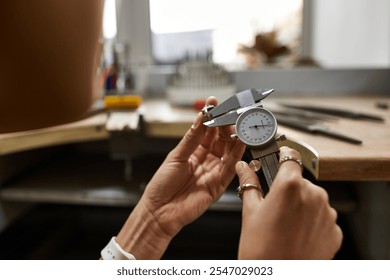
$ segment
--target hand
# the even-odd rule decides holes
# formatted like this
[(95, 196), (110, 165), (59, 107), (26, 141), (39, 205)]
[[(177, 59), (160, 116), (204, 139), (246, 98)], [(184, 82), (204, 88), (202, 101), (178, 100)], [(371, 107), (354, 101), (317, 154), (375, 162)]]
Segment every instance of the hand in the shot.
[[(162, 165), (152, 179), (145, 192), (142, 202), (153, 213), (157, 221), (168, 234), (174, 235), (185, 225), (193, 221), (206, 211), (212, 203), (219, 199), (235, 175), (235, 165), (242, 157), (245, 147), (241, 142), (230, 138), (233, 131), (231, 127), (208, 128), (202, 124), (203, 114), (199, 113), (195, 123), (175, 149), (171, 151)], [(209, 98), (206, 103), (216, 105), (216, 98)]]
[[(285, 161), (281, 166), (267, 196), (263, 198), (261, 192), (255, 189), (248, 189), (243, 192), (242, 228), (238, 255), (239, 259), (331, 259), (341, 246), (342, 236), (342, 231), (336, 223), (337, 215), (336, 211), (330, 207), (327, 194), (325, 190), (302, 178), (300, 165), (293, 161)], [(257, 175), (243, 162), (239, 162), (236, 166), (241, 185), (246, 183), (259, 184)], [(291, 156), (300, 159), (299, 152), (283, 146), (280, 150), (280, 156)]]
[[(137, 258), (159, 258), (172, 238), (186, 225), (192, 222), (207, 210), (213, 202), (219, 199), (235, 175), (235, 165), (242, 157), (246, 145), (230, 137), (233, 132), (233, 128), (229, 126), (225, 127), (209, 128), (202, 124), (203, 114), (199, 113), (194, 124), (186, 134), (176, 148), (171, 151), (159, 169), (148, 184), (142, 197), (130, 216), (124, 228), (117, 237), (117, 241), (124, 246)], [(134, 232), (134, 226), (143, 227), (145, 233)], [(206, 103), (216, 105), (216, 98), (209, 98)], [(150, 239), (150, 244), (145, 244), (145, 239)], [(139, 246), (138, 242), (142, 242), (143, 247)], [(143, 230), (139, 227), (138, 231)]]

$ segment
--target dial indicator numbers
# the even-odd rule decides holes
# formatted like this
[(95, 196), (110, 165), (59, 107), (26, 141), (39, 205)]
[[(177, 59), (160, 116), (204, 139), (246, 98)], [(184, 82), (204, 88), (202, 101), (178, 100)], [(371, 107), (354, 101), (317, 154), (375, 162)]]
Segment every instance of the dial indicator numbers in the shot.
[(252, 146), (258, 146), (263, 145), (267, 143), (274, 138), (277, 130), (277, 123), (275, 118), (273, 114), (269, 111), (263, 108), (256, 107), (243, 112), (238, 118), (236, 122), (236, 132), (238, 137), (241, 141), (247, 145)]

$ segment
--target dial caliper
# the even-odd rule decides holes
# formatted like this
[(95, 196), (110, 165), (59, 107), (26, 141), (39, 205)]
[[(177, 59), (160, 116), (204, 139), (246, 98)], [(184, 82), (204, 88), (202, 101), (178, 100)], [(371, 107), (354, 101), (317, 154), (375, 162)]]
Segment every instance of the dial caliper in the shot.
[(262, 107), (261, 101), (273, 92), (273, 89), (255, 89), (251, 88), (238, 93), (232, 96), (217, 106), (208, 106), (203, 109), (204, 118), (203, 122), (205, 126), (212, 127), (230, 125), (235, 125), (236, 133), (231, 136), (237, 138), (247, 145), (251, 152), (253, 159), (260, 161), (262, 170), (269, 188), (271, 186), (277, 172), (279, 163), (277, 153), (280, 151), (275, 138), (278, 127), (275, 116), (268, 110)]

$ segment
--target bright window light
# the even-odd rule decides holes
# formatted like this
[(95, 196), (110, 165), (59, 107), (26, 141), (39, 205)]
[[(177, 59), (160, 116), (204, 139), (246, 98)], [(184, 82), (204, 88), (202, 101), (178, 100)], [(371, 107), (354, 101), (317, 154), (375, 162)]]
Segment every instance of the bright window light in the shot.
[[(210, 44), (209, 49), (212, 49), (214, 61), (220, 63), (229, 63), (234, 62), (237, 58), (237, 47), (241, 44), (252, 45), (255, 34), (278, 30), (278, 38), (282, 43), (294, 40), (300, 36), (301, 32), (303, 0), (233, 0), (229, 1), (223, 0), (150, 0), (150, 9), (151, 29), (153, 36), (158, 37), (158, 42), (159, 46), (152, 46), (155, 48), (166, 48), (167, 44), (161, 44), (161, 37), (165, 36), (176, 39), (178, 38), (168, 34), (181, 33), (192, 33), (200, 38), (206, 38), (201, 34), (195, 32), (210, 31)], [(155, 50), (156, 53), (165, 54), (168, 50)], [(205, 40), (204, 48), (207, 48), (207, 40)], [(200, 44), (194, 44), (198, 49)], [(173, 48), (172, 51), (178, 51)], [(197, 49), (196, 51), (205, 51)]]
[(105, 0), (103, 15), (103, 35), (105, 39), (114, 39), (117, 33), (116, 16), (116, 9), (115, 0)]

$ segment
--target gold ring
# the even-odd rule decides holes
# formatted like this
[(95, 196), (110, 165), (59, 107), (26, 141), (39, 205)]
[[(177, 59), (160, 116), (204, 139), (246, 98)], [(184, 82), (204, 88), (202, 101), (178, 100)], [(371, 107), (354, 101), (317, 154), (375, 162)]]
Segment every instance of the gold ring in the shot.
[(244, 191), (247, 189), (257, 189), (261, 194), (263, 198), (264, 196), (264, 194), (262, 189), (259, 185), (248, 183), (241, 185), (236, 189), (238, 197), (242, 200), (242, 196)]
[(303, 169), (303, 165), (301, 160), (291, 156), (285, 156), (281, 158), (280, 158), (279, 162), (279, 166), (283, 163), (287, 161), (293, 161), (297, 163), (298, 163), (301, 168), (302, 171)]

